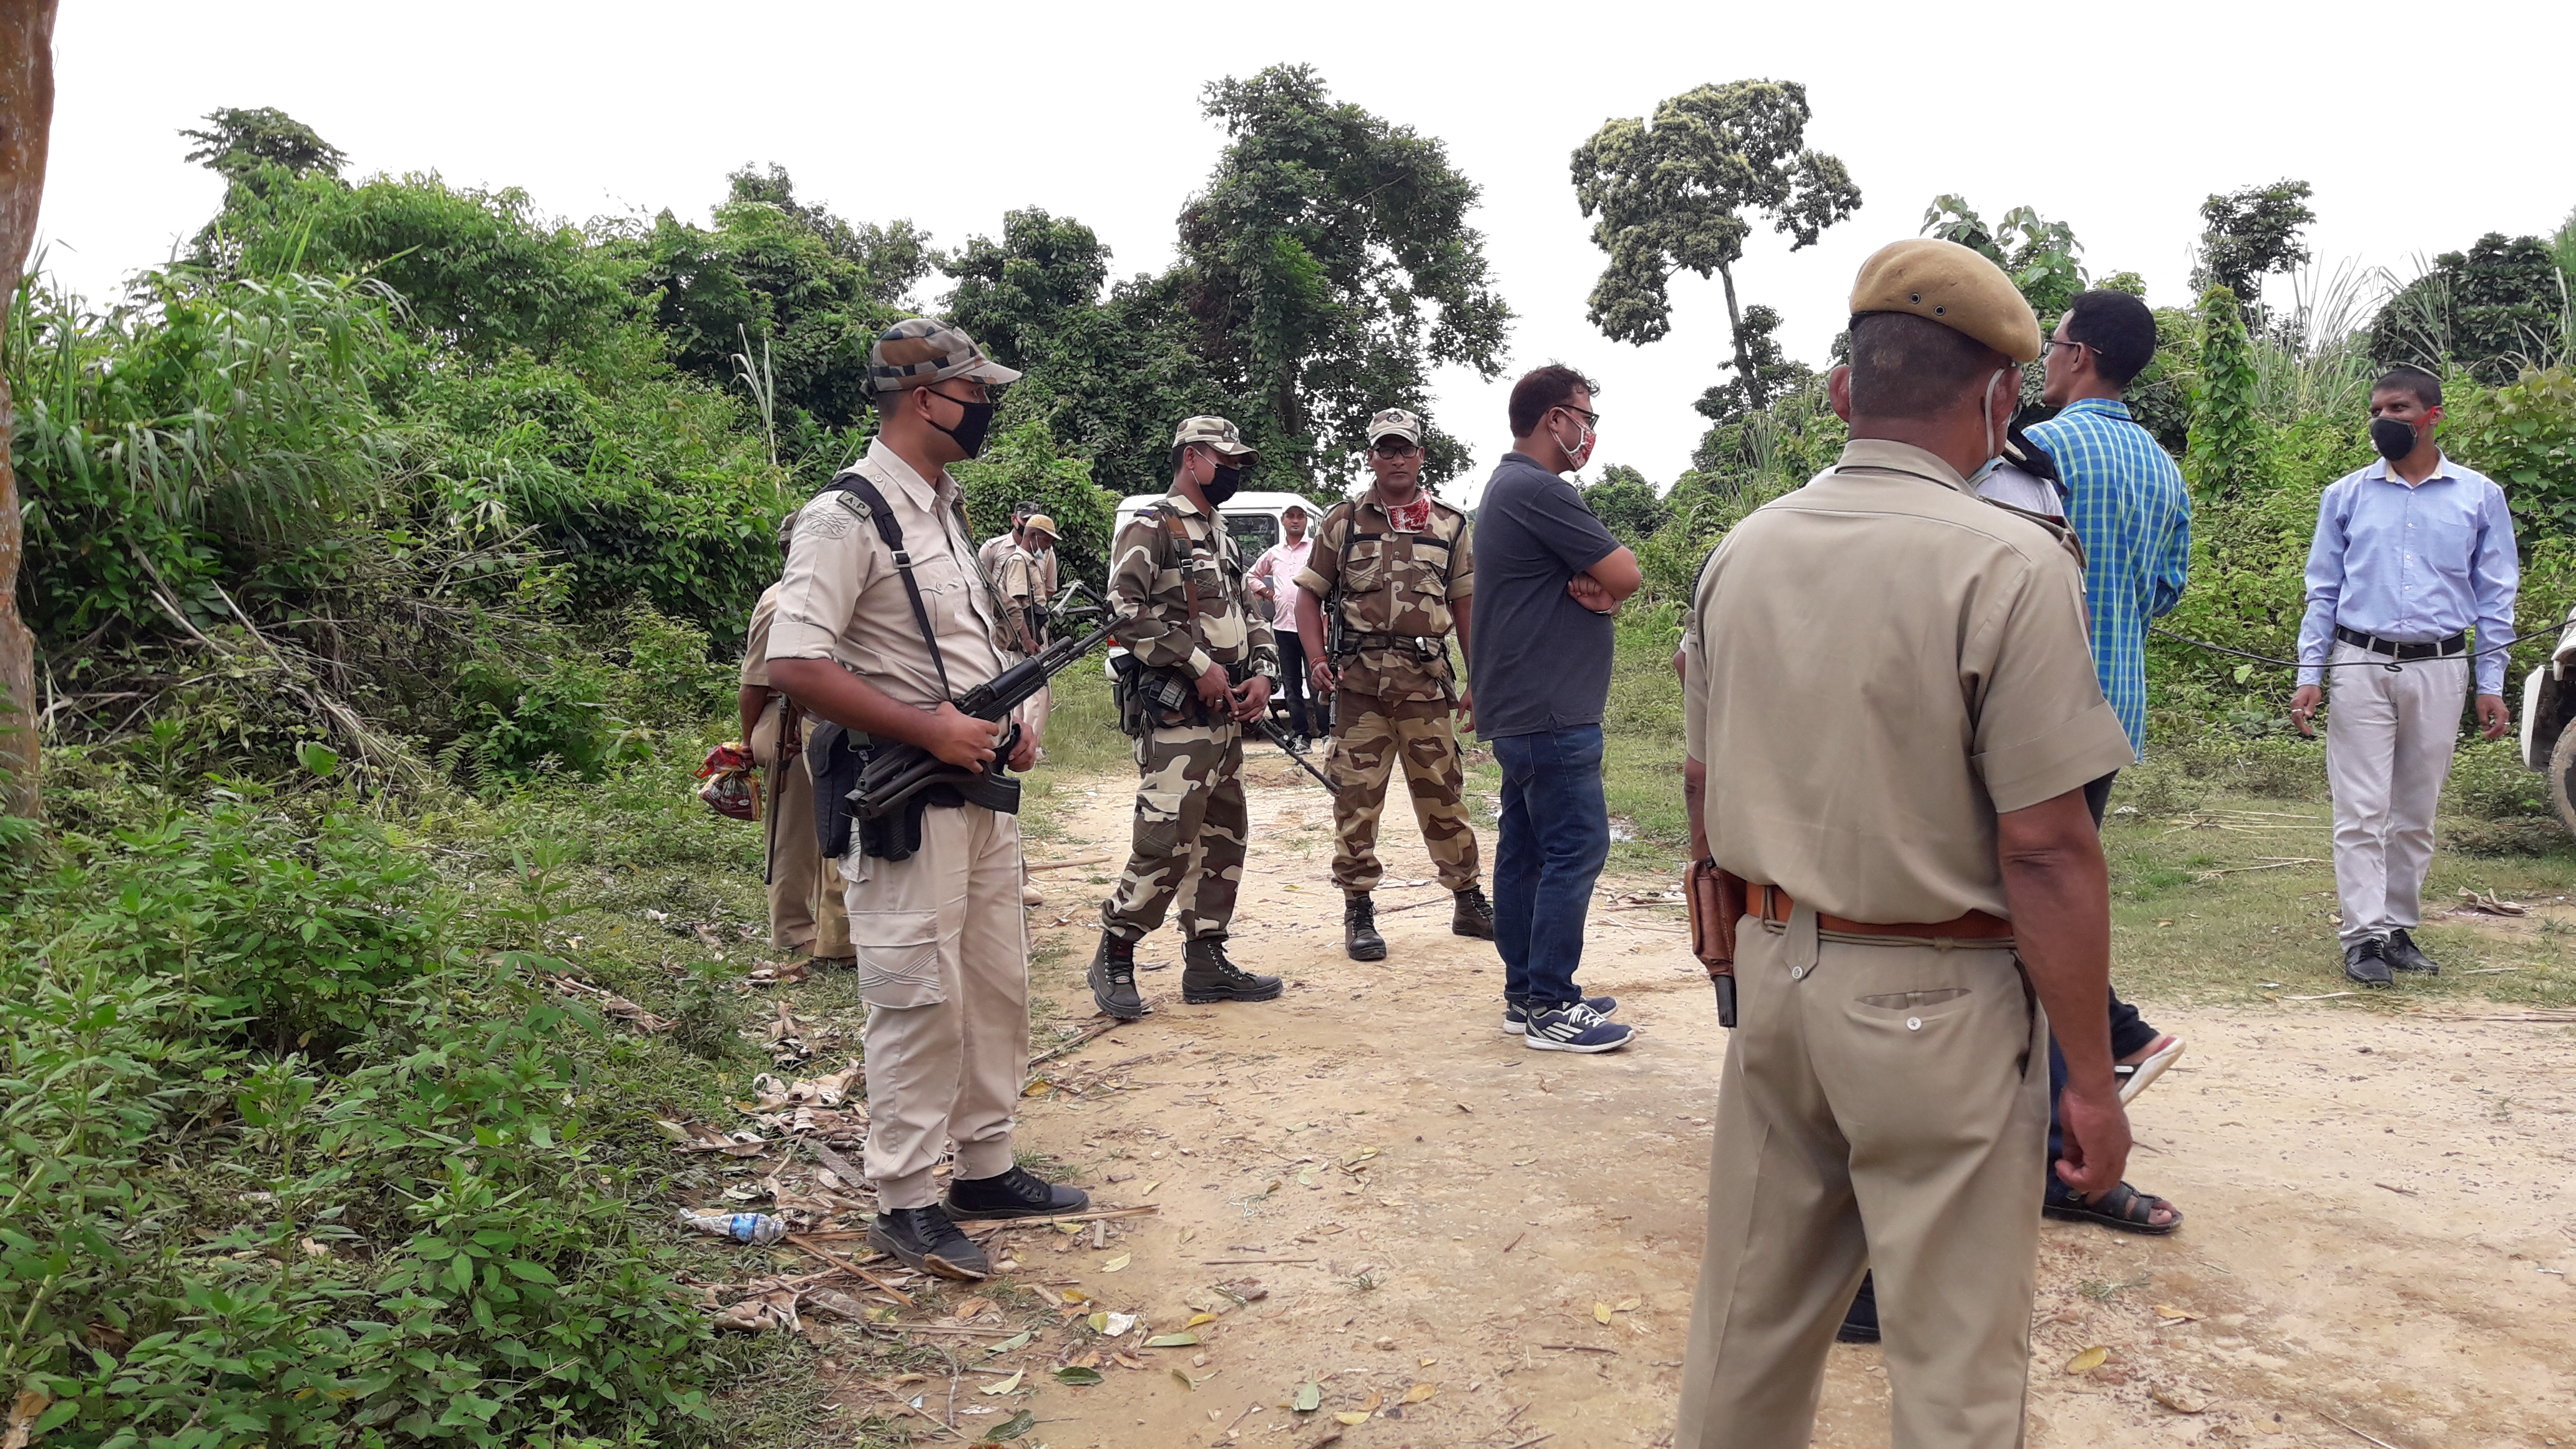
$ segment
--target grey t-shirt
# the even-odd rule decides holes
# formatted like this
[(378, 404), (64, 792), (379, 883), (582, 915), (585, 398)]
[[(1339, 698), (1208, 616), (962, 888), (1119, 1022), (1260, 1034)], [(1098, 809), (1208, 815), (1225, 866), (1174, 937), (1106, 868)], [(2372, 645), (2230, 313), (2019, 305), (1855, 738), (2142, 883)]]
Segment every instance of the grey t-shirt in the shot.
[(1482, 495), (1475, 517), (1477, 583), (1472, 618), (1471, 678), (1478, 736), (1488, 739), (1598, 725), (1604, 714), (1614, 646), (1614, 620), (1585, 608), (1567, 593), (1567, 584), (1620, 547), (1572, 485), (1519, 452), (1506, 453)]

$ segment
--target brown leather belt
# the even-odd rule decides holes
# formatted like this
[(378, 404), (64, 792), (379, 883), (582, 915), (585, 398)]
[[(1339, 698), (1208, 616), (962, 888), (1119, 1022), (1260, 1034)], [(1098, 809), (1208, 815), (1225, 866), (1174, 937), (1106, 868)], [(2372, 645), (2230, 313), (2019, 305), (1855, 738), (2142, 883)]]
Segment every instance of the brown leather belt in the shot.
[[(2011, 922), (1976, 909), (1943, 922), (1882, 924), (1857, 921), (1821, 912), (1816, 915), (1819, 931), (1849, 935), (1944, 940), (2010, 940), (2015, 933)], [(1785, 924), (1795, 907), (1795, 900), (1777, 885), (1746, 883), (1748, 913), (1770, 924)]]

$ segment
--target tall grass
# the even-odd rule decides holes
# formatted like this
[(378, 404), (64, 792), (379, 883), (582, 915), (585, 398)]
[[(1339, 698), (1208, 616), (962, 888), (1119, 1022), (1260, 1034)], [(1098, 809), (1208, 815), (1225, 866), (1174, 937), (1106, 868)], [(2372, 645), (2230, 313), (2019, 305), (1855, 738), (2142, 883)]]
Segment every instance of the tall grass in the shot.
[(2365, 269), (2349, 258), (2328, 271), (2312, 264), (2291, 274), (2293, 300), (2252, 343), (2257, 377), (2253, 403), (2259, 415), (2284, 424), (2319, 417), (2355, 417), (2363, 413), (2376, 369), (2370, 354), (2369, 323), (2397, 288), (2386, 269)]

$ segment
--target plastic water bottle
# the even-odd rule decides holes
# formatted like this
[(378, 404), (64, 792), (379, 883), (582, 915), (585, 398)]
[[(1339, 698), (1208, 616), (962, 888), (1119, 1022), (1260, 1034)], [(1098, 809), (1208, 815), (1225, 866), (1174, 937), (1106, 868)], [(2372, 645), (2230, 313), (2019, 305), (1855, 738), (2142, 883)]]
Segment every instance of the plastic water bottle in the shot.
[(701, 1213), (683, 1209), (679, 1215), (680, 1224), (686, 1228), (713, 1236), (720, 1236), (751, 1245), (767, 1245), (782, 1239), (789, 1227), (782, 1218), (773, 1215), (749, 1213)]

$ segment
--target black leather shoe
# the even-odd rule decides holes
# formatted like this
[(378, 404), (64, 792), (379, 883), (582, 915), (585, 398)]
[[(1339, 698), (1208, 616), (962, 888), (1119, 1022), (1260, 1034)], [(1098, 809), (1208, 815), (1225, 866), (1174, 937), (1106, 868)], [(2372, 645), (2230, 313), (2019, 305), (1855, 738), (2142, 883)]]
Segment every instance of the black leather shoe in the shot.
[(1491, 940), (1495, 939), (1494, 909), (1481, 887), (1472, 886), (1454, 893), (1453, 935)]
[(1231, 1001), (1254, 1002), (1271, 1000), (1280, 996), (1284, 988), (1281, 977), (1245, 972), (1226, 957), (1222, 937), (1206, 937), (1189, 940), (1184, 947), (1183, 999), (1186, 1004), (1206, 1004)]
[(960, 1221), (1010, 1219), (1080, 1213), (1089, 1207), (1088, 1195), (1077, 1189), (1049, 1183), (1016, 1166), (1003, 1173), (986, 1179), (953, 1179), (943, 1206), (949, 1218)]
[(1346, 896), (1345, 919), (1345, 944), (1348, 955), (1354, 960), (1373, 961), (1384, 959), (1387, 953), (1387, 944), (1375, 927), (1373, 900), (1368, 893)]
[(1140, 1019), (1146, 1012), (1135, 983), (1134, 944), (1104, 930), (1100, 944), (1088, 969), (1087, 980), (1100, 1013), (1125, 1021)]
[(2350, 980), (2368, 987), (2385, 988), (2394, 984), (2387, 956), (2385, 937), (2365, 937), (2345, 950), (2345, 973)]
[(913, 1270), (951, 1279), (975, 1281), (987, 1278), (992, 1270), (990, 1259), (939, 1207), (888, 1210), (874, 1219), (866, 1235), (869, 1245), (896, 1258)]
[(2438, 975), (2439, 967), (2412, 940), (2406, 928), (2399, 928), (2391, 932), (2385, 941), (2384, 952), (2387, 962), (2393, 970)]

